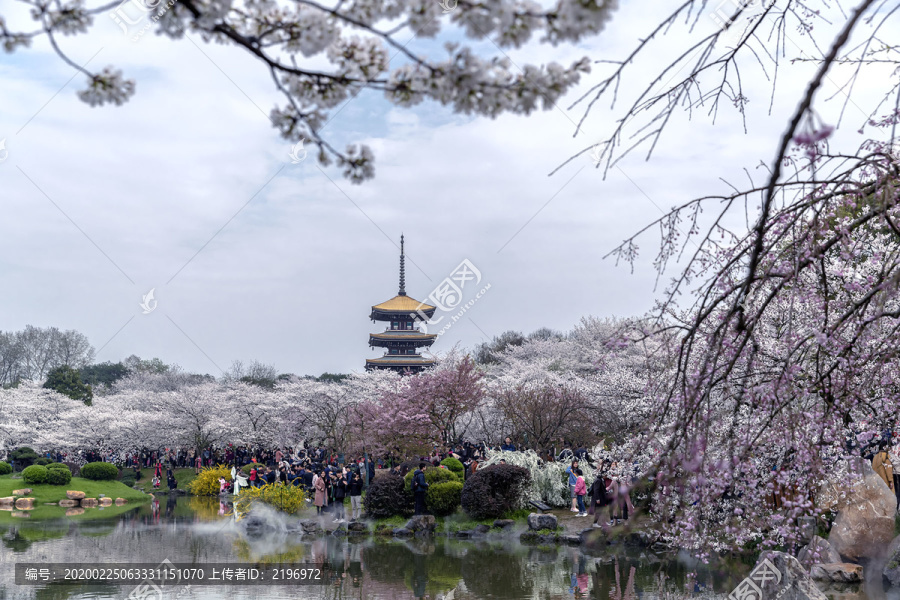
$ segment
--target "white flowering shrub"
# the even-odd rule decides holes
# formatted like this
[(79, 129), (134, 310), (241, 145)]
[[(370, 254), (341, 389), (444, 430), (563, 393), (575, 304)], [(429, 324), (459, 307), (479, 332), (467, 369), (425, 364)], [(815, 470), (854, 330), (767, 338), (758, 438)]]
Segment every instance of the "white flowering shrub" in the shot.
[[(480, 468), (499, 463), (502, 458), (507, 464), (524, 467), (531, 472), (531, 482), (526, 497), (526, 501), (540, 501), (554, 507), (562, 507), (570, 505), (571, 501), (568, 488), (568, 477), (565, 471), (570, 462), (544, 462), (533, 450), (519, 451), (504, 451), (487, 449), (485, 460), (481, 463)], [(589, 465), (581, 465), (587, 487), (590, 488), (595, 478), (595, 474)]]

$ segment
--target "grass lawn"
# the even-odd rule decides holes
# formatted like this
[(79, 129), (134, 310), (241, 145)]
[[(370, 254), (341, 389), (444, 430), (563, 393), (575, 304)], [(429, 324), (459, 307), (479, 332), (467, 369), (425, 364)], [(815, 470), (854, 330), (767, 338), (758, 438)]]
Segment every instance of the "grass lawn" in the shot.
[[(179, 488), (188, 491), (190, 483), (196, 476), (194, 468), (178, 468), (173, 471)], [(153, 492), (152, 479), (155, 472), (155, 468), (143, 468), (141, 471), (142, 476), (136, 483), (137, 487), (147, 492)], [(160, 483), (160, 490), (168, 490), (165, 474), (165, 470), (163, 470), (163, 476)], [(133, 474), (133, 469), (128, 468), (123, 470), (123, 476)]]
[(46, 484), (30, 485), (25, 483), (23, 479), (12, 479), (12, 475), (0, 476), (0, 497), (12, 496), (12, 491), (16, 489), (30, 488), (34, 491), (28, 497), (35, 499), (35, 506), (42, 505), (47, 502), (56, 502), (66, 498), (66, 490), (84, 491), (87, 497), (96, 498), (101, 494), (111, 498), (123, 498), (133, 503), (149, 501), (150, 497), (117, 481), (95, 481), (74, 477), (68, 485), (60, 486)]

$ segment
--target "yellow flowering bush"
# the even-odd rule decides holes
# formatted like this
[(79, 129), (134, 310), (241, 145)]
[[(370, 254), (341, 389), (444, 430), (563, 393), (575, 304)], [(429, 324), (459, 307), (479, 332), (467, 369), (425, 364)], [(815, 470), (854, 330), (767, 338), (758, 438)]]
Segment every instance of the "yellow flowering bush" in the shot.
[(193, 495), (200, 496), (218, 495), (220, 488), (219, 478), (223, 478), (227, 481), (231, 482), (231, 468), (225, 465), (216, 465), (218, 466), (204, 468), (190, 483), (190, 490)]
[(255, 503), (262, 502), (280, 511), (290, 514), (295, 514), (307, 505), (307, 496), (303, 489), (295, 486), (277, 483), (265, 485), (259, 488), (242, 488), (235, 501), (235, 512), (247, 513)]

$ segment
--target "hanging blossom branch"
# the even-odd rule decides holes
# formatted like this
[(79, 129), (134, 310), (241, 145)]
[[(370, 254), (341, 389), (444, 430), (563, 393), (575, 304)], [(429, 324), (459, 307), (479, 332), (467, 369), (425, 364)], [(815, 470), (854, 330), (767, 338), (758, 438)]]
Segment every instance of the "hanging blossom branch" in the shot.
[(335, 160), (352, 182), (358, 183), (374, 176), (374, 156), (366, 145), (352, 144), (341, 152), (321, 134), (336, 108), (366, 89), (378, 91), (397, 106), (411, 107), (429, 98), (462, 113), (495, 117), (505, 112), (527, 115), (538, 108), (549, 109), (591, 69), (587, 57), (566, 66), (555, 63), (517, 67), (506, 56), (480, 57), (470, 46), (446, 43), (444, 59), (422, 55), (410, 46), (415, 38), (435, 38), (447, 22), (461, 29), (473, 43), (489, 36), (499, 48), (519, 48), (541, 32), (540, 43), (577, 42), (602, 30), (615, 8), (616, 0), (561, 0), (549, 11), (531, 0), (505, 0), (490, 3), (450, 0), (341, 0), (326, 2), (303, 0), (177, 0), (166, 3), (149, 0), (129, 0), (88, 8), (83, 0), (17, 0), (31, 7), (31, 17), (41, 25), (38, 31), (14, 31), (0, 14), (0, 41), (8, 53), (30, 45), (34, 38), (46, 34), (54, 50), (65, 62), (88, 77), (90, 86), (78, 96), (93, 106), (127, 101), (135, 92), (135, 83), (110, 66), (96, 73), (70, 59), (55, 37), (87, 33), (97, 15), (108, 14), (127, 31), (117, 11), (147, 5), (146, 22), (152, 22), (157, 34), (177, 39), (194, 32), (205, 41), (237, 46), (259, 60), (269, 72), (287, 103), (272, 110), (269, 118), (282, 135), (291, 141), (310, 140), (318, 147), (318, 159), (324, 166)]
[[(894, 415), (900, 414), (900, 356), (895, 341), (900, 328), (900, 174), (896, 133), (900, 115), (899, 70), (884, 76), (885, 61), (894, 64), (893, 42), (883, 39), (897, 8), (881, 12), (875, 0), (862, 0), (836, 24), (817, 65), (775, 149), (763, 181), (732, 187), (732, 193), (699, 197), (680, 204), (614, 249), (611, 256), (632, 264), (639, 252), (638, 237), (658, 227), (661, 240), (654, 264), (661, 276), (675, 259), (687, 261), (668, 286), (654, 312), (656, 327), (644, 327), (636, 339), (652, 339), (661, 332), (678, 336), (665, 382), (647, 432), (614, 448), (616, 456), (644, 461), (655, 478), (643, 490), (653, 496), (654, 527), (666, 540), (704, 555), (708, 551), (740, 548), (751, 542), (767, 547), (796, 545), (801, 517), (821, 517), (838, 506), (831, 490), (838, 481), (853, 481), (847, 456), (896, 425)], [(720, 95), (739, 100), (742, 93), (736, 69), (740, 57), (767, 58), (777, 70), (789, 18), (812, 35), (811, 21), (824, 18), (796, 2), (771, 2), (757, 14), (732, 20), (731, 28), (743, 23), (745, 34), (721, 56), (712, 51), (723, 29), (690, 46), (700, 56), (676, 82), (656, 95), (649, 87), (616, 123), (614, 135), (599, 147), (606, 171), (635, 146), (620, 149), (626, 126), (638, 118), (636, 144), (654, 145), (675, 111), (706, 107), (714, 119)], [(886, 92), (879, 110), (893, 106), (886, 114), (871, 114), (866, 125), (876, 133), (851, 154), (831, 150), (832, 126), (822, 121), (815, 108), (824, 82), (837, 65), (850, 63), (857, 69), (843, 91), (849, 94), (860, 76), (878, 68)], [(613, 91), (632, 56), (597, 88), (591, 102)], [(665, 27), (703, 5), (687, 1), (664, 22)], [(664, 68), (653, 84), (685, 65), (684, 54)], [(764, 19), (774, 24), (767, 43), (757, 33)], [(700, 87), (700, 76), (711, 82), (713, 66), (719, 70), (712, 87)], [(734, 224), (742, 208), (744, 227)], [(683, 306), (686, 293), (694, 298)]]

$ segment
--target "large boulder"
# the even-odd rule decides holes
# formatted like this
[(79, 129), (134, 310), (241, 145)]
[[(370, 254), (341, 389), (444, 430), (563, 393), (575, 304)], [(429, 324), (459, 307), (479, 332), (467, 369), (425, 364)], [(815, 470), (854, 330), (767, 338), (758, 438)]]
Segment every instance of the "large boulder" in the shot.
[(26, 496), (32, 493), (33, 490), (30, 488), (25, 488), (21, 489), (13, 490), (12, 494), (15, 496)]
[(347, 526), (348, 531), (356, 533), (361, 533), (368, 532), (368, 528), (365, 522), (359, 521), (351, 521)]
[(90, 507), (97, 507), (99, 503), (96, 498), (82, 498), (80, 501), (80, 506), (85, 508)]
[(507, 529), (512, 527), (515, 525), (515, 521), (511, 519), (498, 519), (493, 522), (493, 527), (500, 529)]
[(732, 592), (731, 597), (788, 600), (826, 600), (826, 596), (816, 587), (809, 575), (797, 559), (788, 554), (780, 552), (762, 553), (760, 559), (751, 572)]
[(118, 507), (127, 503), (127, 500), (123, 498), (117, 498), (115, 499), (115, 503)]
[(861, 459), (855, 459), (850, 463), (851, 471), (857, 474), (856, 484), (848, 493), (848, 500), (839, 511), (831, 530), (829, 540), (833, 548), (842, 556), (856, 562), (861, 558), (873, 558), (881, 555), (894, 537), (894, 518), (897, 508), (897, 501), (894, 493), (874, 471), (869, 462)]
[(23, 510), (32, 510), (34, 507), (34, 498), (18, 498), (15, 503), (16, 509)]
[(102, 497), (99, 501), (100, 506), (105, 507), (107, 507), (112, 506), (113, 500), (112, 498), (106, 497)]
[(530, 513), (527, 518), (528, 525), (530, 530), (535, 531), (546, 529), (556, 530), (558, 526), (558, 520), (556, 516), (552, 514), (540, 513)]
[(828, 541), (818, 536), (813, 536), (812, 541), (801, 549), (797, 558), (804, 567), (809, 568), (814, 564), (842, 563), (840, 556), (834, 549)]
[(886, 555), (886, 562), (883, 571), (884, 577), (894, 586), (900, 587), (900, 536), (897, 536), (891, 543), (888, 548)]
[(858, 583), (863, 581), (863, 566), (851, 563), (830, 563), (828, 564), (819, 564), (813, 565), (810, 575), (812, 579), (822, 581), (827, 581), (839, 583)]
[(78, 505), (78, 501), (73, 500), (69, 499), (61, 499), (58, 504), (60, 507), (69, 508), (74, 507)]
[(416, 515), (409, 519), (404, 528), (416, 533), (422, 532), (423, 533), (432, 533), (435, 531), (436, 523), (434, 515)]
[(72, 508), (70, 508), (66, 510), (65, 516), (77, 516), (83, 514), (85, 512), (84, 508), (76, 507)]
[(0, 507), (11, 507), (14, 503), (16, 499), (15, 497), (11, 496), (9, 497), (0, 497)]
[(74, 491), (70, 490), (66, 492), (66, 497), (71, 500), (80, 500), (85, 498), (86, 494), (81, 491)]

